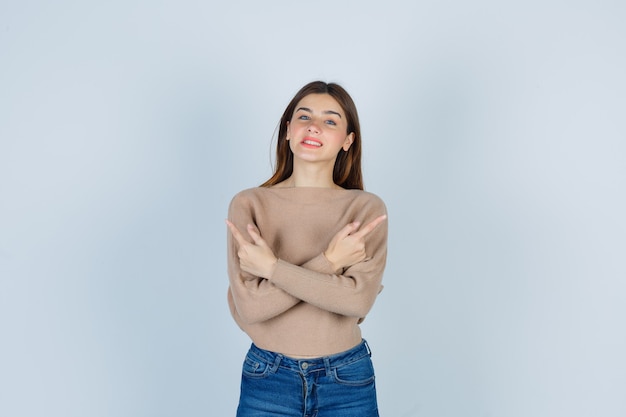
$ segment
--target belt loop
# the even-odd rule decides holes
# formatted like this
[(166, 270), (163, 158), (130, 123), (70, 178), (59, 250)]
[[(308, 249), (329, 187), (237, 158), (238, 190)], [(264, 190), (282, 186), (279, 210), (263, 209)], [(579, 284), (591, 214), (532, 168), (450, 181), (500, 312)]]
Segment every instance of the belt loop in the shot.
[(369, 346), (366, 340), (364, 339), (363, 338), (363, 342), (365, 346), (369, 356), (371, 356), (371, 351)]
[(277, 368), (278, 370), (279, 365), (283, 358), (283, 355), (281, 354), (276, 354), (276, 356), (273, 364), (271, 370), (272, 372), (276, 372)]
[(331, 375), (331, 371), (330, 358), (328, 357), (324, 357), (324, 362), (326, 375), (329, 376)]

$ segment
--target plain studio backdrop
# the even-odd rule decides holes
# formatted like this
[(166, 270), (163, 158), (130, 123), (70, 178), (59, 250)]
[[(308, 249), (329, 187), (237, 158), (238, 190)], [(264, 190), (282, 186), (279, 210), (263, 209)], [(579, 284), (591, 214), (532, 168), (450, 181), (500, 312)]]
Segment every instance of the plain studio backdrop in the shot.
[(241, 189), (256, 186), (271, 175), (275, 128), (286, 103), (303, 84), (318, 79), (342, 83), (355, 99), (362, 121), (366, 189), (381, 196), (388, 205), (390, 235), (385, 287), (362, 328), (372, 347), (382, 417), (624, 417), (626, 410), (626, 5), (620, 1), (314, 1), (9, 1), (0, 2), (0, 415), (4, 417), (106, 417), (233, 416), (237, 404), (241, 363), (250, 342), (231, 319), (226, 302), (227, 285), (224, 220), (231, 197)]

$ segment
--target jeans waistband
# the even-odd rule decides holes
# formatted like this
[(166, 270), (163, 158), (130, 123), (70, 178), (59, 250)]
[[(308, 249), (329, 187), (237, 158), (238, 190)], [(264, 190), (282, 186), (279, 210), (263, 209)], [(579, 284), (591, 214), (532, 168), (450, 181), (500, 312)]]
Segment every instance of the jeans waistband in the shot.
[(332, 368), (335, 368), (352, 363), (366, 356), (371, 356), (371, 351), (365, 339), (363, 339), (359, 344), (352, 348), (343, 352), (327, 356), (312, 358), (294, 358), (278, 353), (262, 349), (257, 346), (253, 343), (250, 348), (249, 353), (271, 365), (275, 369), (279, 367), (284, 367), (301, 372), (307, 373), (324, 369), (328, 371)]

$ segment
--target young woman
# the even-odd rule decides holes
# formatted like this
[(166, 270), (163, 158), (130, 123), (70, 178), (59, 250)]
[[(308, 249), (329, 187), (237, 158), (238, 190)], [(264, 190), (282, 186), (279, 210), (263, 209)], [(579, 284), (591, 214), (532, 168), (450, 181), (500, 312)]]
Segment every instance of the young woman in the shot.
[(228, 300), (232, 316), (241, 329), (249, 335), (253, 342), (243, 365), (238, 417), (256, 416), (376, 417), (378, 413), (371, 352), (361, 333), (360, 326), (382, 288), (381, 282), (386, 261), (387, 241), (386, 209), (382, 200), (374, 194), (363, 191), (361, 168), (361, 137), (357, 111), (352, 99), (340, 85), (316, 81), (305, 85), (291, 100), (280, 121), (277, 145), (276, 171), (262, 186), (239, 192), (231, 201), (228, 218), (228, 271), (230, 280)]

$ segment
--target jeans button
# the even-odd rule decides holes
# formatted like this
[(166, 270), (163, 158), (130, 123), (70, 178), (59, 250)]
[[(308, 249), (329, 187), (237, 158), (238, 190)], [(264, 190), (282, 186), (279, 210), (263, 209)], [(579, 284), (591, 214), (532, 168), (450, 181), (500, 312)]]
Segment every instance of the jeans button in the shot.
[(303, 362), (301, 365), (302, 369), (304, 370), (308, 369), (309, 364), (307, 362)]

